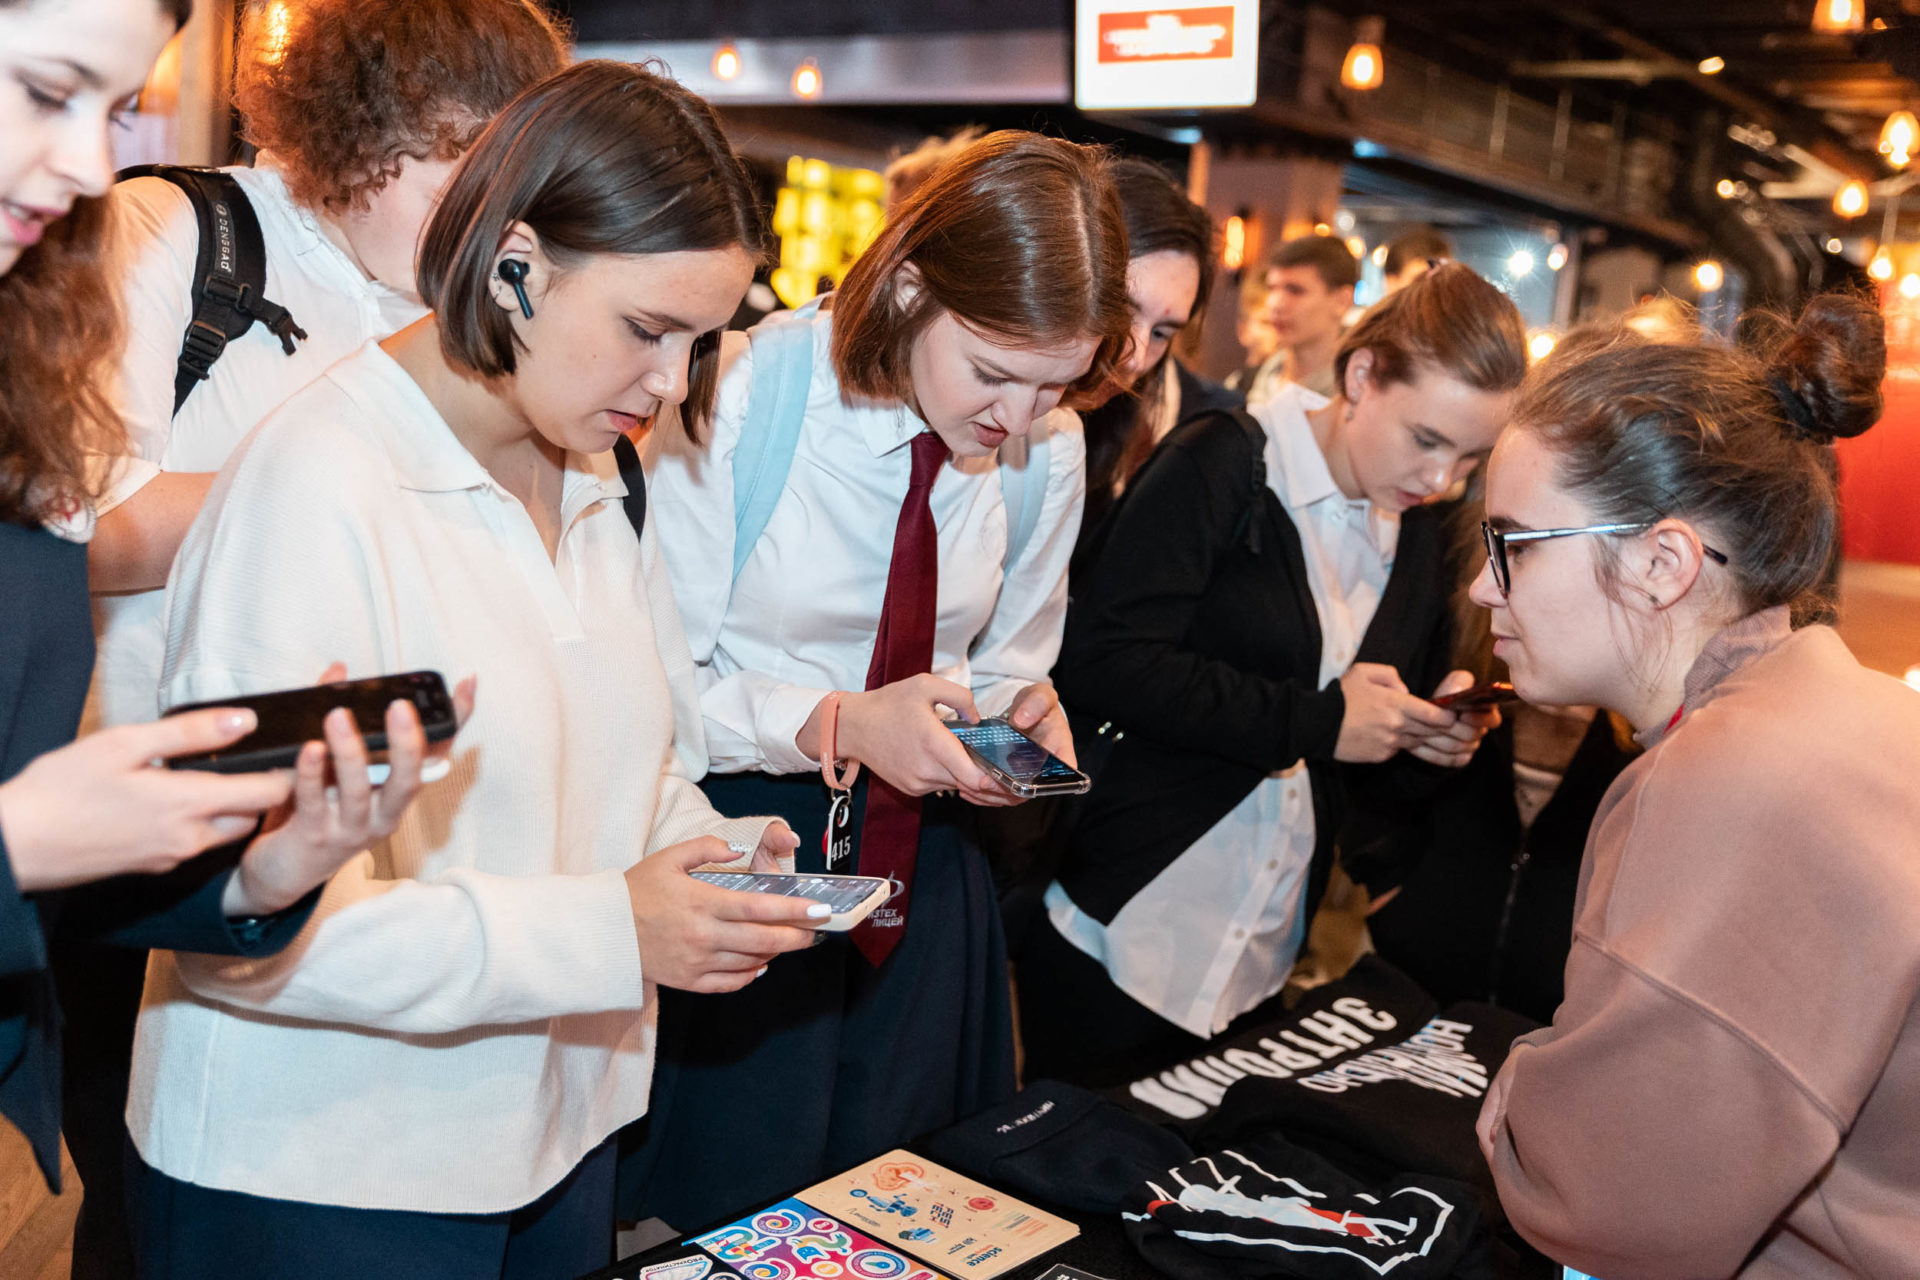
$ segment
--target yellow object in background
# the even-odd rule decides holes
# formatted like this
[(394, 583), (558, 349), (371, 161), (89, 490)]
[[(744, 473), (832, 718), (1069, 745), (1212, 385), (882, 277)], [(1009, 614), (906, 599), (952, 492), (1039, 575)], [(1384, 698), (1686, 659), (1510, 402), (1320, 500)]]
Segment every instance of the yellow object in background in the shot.
[(837, 167), (820, 160), (794, 156), (787, 163), (786, 184), (777, 192), (771, 225), (780, 242), (779, 264), (769, 279), (777, 296), (789, 307), (799, 307), (819, 294), (823, 278), (836, 287), (851, 264), (873, 239), (883, 221), (884, 179), (876, 170)]

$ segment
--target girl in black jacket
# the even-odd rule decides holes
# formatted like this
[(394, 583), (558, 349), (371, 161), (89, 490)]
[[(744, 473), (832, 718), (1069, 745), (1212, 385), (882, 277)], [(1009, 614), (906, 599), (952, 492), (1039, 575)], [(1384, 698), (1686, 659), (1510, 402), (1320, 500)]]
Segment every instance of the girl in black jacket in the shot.
[(1436, 767), (1463, 766), (1495, 717), (1442, 710), (1410, 691), (1465, 688), (1472, 676), (1446, 670), (1448, 574), (1443, 513), (1432, 505), (1484, 460), (1504, 424), (1508, 397), (1525, 371), (1524, 330), (1512, 302), (1466, 267), (1448, 264), (1377, 305), (1346, 337), (1335, 362), (1343, 393), (1331, 402), (1294, 386), (1254, 412), (1206, 411), (1184, 419), (1142, 470), (1083, 557), (1055, 677), (1066, 705), (1086, 728), (1097, 782), (1077, 811), (1067, 854), (1021, 968), (1020, 991), (1029, 1076), (1105, 1074), (1146, 1053), (1173, 1052), (1216, 1033), (1281, 989), (1298, 952), (1350, 807), (1369, 823), (1393, 822), (1431, 787)]

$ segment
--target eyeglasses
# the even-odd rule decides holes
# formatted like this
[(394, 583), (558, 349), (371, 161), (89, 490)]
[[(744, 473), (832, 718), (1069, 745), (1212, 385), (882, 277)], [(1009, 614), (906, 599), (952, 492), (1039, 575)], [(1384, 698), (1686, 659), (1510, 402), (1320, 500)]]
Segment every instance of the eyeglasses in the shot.
[[(1547, 540), (1570, 536), (1598, 534), (1615, 535), (1643, 532), (1653, 527), (1658, 521), (1601, 524), (1581, 527), (1540, 530), (1497, 530), (1488, 522), (1482, 521), (1481, 527), (1495, 584), (1503, 596), (1509, 595), (1511, 582), (1507, 551), (1508, 544)], [(1723, 566), (1728, 563), (1727, 555), (1702, 543), (1702, 551), (1710, 558)]]

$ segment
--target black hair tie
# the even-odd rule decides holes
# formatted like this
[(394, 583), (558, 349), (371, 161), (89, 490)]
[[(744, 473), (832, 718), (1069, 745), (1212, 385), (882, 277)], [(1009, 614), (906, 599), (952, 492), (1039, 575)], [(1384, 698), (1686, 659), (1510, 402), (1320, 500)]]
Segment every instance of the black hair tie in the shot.
[(1816, 443), (1831, 443), (1833, 434), (1821, 426), (1807, 402), (1784, 377), (1775, 374), (1769, 376), (1769, 386), (1783, 414), (1795, 429), (1797, 434)]

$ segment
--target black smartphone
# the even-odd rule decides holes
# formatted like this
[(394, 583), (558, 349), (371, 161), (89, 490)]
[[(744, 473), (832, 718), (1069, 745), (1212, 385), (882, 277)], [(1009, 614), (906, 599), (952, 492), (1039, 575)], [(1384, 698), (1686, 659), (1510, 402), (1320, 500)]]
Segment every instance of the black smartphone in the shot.
[(411, 702), (415, 706), (429, 742), (443, 741), (455, 735), (457, 724), (453, 702), (440, 673), (433, 671), (413, 672), (174, 706), (166, 715), (215, 707), (249, 708), (257, 714), (256, 730), (221, 750), (169, 758), (167, 767), (229, 773), (257, 772), (294, 766), (303, 743), (324, 739), (324, 719), (334, 708), (345, 707), (352, 715), (370, 753), (384, 752), (388, 745), (384, 726), (387, 707), (395, 701)]
[(1480, 710), (1519, 700), (1513, 684), (1502, 681), (1493, 681), (1480, 684), (1468, 689), (1451, 694), (1436, 696), (1430, 699), (1433, 705), (1443, 708), (1465, 710)]
[(948, 727), (988, 773), (1017, 795), (1028, 799), (1044, 795), (1085, 793), (1091, 786), (1090, 777), (1055, 756), (998, 716), (970, 724), (959, 721), (948, 722)]

